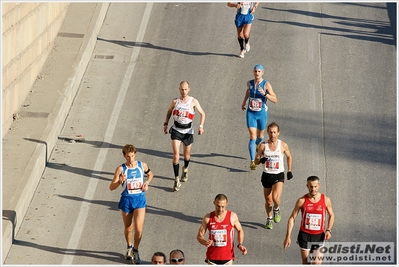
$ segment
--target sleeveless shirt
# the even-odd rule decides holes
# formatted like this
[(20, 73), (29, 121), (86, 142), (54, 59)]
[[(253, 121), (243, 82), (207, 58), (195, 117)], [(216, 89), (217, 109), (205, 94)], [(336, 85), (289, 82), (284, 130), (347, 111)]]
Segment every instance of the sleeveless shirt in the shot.
[(194, 133), (194, 129), (191, 125), (194, 118), (194, 114), (195, 114), (194, 110), (191, 109), (191, 105), (194, 98), (190, 96), (186, 103), (182, 103), (182, 101), (178, 98), (177, 98), (174, 109), (173, 108), (172, 115), (175, 123), (172, 126), (172, 128), (183, 134), (192, 134)]
[(304, 195), (305, 200), (301, 208), (302, 218), (301, 224), (300, 226), (300, 230), (306, 233), (314, 235), (316, 234), (320, 234), (324, 232), (325, 224), (325, 219), (326, 209), (325, 198), (324, 194), (321, 194), (320, 200), (315, 203), (310, 201), (308, 194)]
[(121, 194), (123, 196), (130, 196), (134, 195), (143, 194), (142, 188), (144, 181), (144, 170), (142, 166), (142, 162), (141, 161), (137, 161), (137, 166), (133, 168), (131, 168), (127, 167), (125, 163), (122, 164), (123, 172), (126, 176), (126, 180), (122, 183), (122, 188), (123, 190)]
[(253, 2), (238, 2), (242, 5), (241, 6), (238, 10), (237, 8), (237, 13), (239, 13), (243, 15), (245, 15), (250, 14), (253, 4)]
[(281, 140), (278, 139), (278, 141), (277, 146), (275, 151), (270, 150), (268, 142), (265, 142), (265, 148), (263, 156), (267, 159), (264, 165), (264, 172), (268, 173), (269, 174), (278, 174), (285, 171), (284, 164), (284, 155), (281, 151)]
[(206, 255), (207, 259), (214, 260), (234, 260), (234, 248), (233, 244), (234, 236), (234, 228), (231, 222), (231, 211), (228, 210), (226, 216), (222, 222), (217, 222), (215, 219), (215, 213), (214, 211), (210, 213), (210, 219), (208, 225), (209, 239), (213, 240), (212, 246), (208, 247)]
[(264, 89), (266, 92), (266, 86), (267, 80), (263, 80), (257, 85), (259, 86), (255, 86), (255, 81), (250, 79), (249, 84), (249, 93), (248, 110), (257, 112), (258, 111), (267, 111), (267, 107), (266, 103), (267, 99), (263, 94), (258, 91), (259, 87)]

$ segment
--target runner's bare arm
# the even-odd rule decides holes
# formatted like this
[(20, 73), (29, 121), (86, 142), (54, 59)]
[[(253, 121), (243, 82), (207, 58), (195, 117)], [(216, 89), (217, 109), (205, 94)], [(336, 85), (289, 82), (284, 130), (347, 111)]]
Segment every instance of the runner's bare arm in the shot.
[(291, 235), (293, 227), (295, 223), (295, 220), (298, 214), (300, 209), (302, 206), (304, 202), (304, 198), (299, 198), (301, 199), (298, 199), (292, 212), (289, 218), (287, 223), (287, 227), (286, 236), (283, 245), (285, 250), (288, 247), (290, 247), (291, 241)]
[(205, 239), (204, 237), (207, 229), (207, 226), (209, 222), (209, 218), (210, 214), (206, 214), (203, 219), (200, 227), (197, 234), (197, 241), (201, 244), (207, 247), (209, 247), (212, 243), (213, 241), (209, 239)]
[(282, 147), (283, 145), (284, 152), (286, 156), (287, 162), (287, 170), (288, 172), (292, 172), (292, 165), (293, 161), (292, 156), (287, 143), (283, 142), (282, 143)]
[(205, 122), (205, 113), (200, 104), (198, 100), (194, 98), (193, 102), (194, 106), (194, 107), (200, 114), (200, 125), (198, 129), (198, 132), (200, 135), (203, 134), (204, 130), (203, 126)]
[(244, 239), (244, 231), (236, 213), (232, 212), (231, 215), (231, 221), (237, 231), (237, 240), (238, 244), (237, 245), (238, 249), (242, 252), (242, 256), (243, 255), (247, 254), (247, 250), (245, 246), (243, 245)]
[(163, 128), (163, 132), (166, 134), (167, 134), (167, 130), (169, 121), (172, 114), (172, 112), (176, 102), (176, 99), (173, 99), (167, 111), (165, 120)]
[(246, 109), (245, 105), (246, 106), (248, 98), (249, 98), (249, 80), (247, 83), (247, 87), (244, 97), (244, 99), (241, 106), (242, 110), (245, 110)]
[(274, 103), (277, 103), (277, 97), (273, 90), (272, 86), (269, 81), (268, 83), (267, 81), (266, 86), (266, 93), (267, 91), (266, 97), (268, 100)]
[(327, 212), (329, 215), (327, 227), (327, 230), (330, 230), (328, 231), (326, 231), (325, 238), (327, 240), (331, 238), (332, 232), (332, 228), (334, 224), (334, 222), (335, 216), (332, 208), (332, 204), (330, 198), (329, 199), (326, 195), (325, 197), (325, 200)]
[(115, 171), (113, 179), (110, 184), (109, 188), (111, 191), (114, 190), (119, 187), (120, 184), (124, 181), (125, 177), (120, 177), (124, 175), (122, 175), (122, 166), (118, 166)]
[(143, 167), (144, 171), (147, 176), (147, 178), (145, 182), (143, 184), (142, 190), (145, 191), (147, 191), (149, 186), (149, 184), (152, 180), (153, 178), (153, 174), (151, 170), (150, 170), (148, 166), (145, 162), (141, 162), (143, 163)]

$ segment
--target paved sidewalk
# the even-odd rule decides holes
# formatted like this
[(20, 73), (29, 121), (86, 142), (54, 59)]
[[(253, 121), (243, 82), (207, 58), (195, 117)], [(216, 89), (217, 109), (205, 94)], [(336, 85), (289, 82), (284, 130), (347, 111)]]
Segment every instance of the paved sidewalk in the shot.
[(3, 214), (2, 225), (3, 229), (2, 236), (2, 247), (3, 263), (10, 249), (14, 238), (22, 222), (43, 172), (51, 152), (55, 145), (80, 84), (82, 77), (91, 58), (96, 41), (110, 3), (92, 3), (71, 3), (69, 7), (63, 24), (58, 35), (55, 40), (54, 46), (38, 79), (32, 88), (30, 94), (18, 114), (17, 118), (3, 139), (2, 148), (3, 158), (2, 165), (3, 169), (2, 178), (2, 202)]

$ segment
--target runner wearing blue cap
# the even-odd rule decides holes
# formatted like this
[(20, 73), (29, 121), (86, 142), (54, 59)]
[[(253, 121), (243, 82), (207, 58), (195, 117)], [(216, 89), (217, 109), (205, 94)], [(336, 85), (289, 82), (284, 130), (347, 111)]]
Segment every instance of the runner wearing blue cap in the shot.
[(268, 81), (263, 79), (264, 69), (263, 65), (257, 64), (254, 68), (254, 79), (247, 82), (247, 88), (244, 99), (241, 106), (242, 110), (246, 110), (246, 105), (248, 108), (246, 114), (247, 127), (249, 131), (250, 138), (248, 146), (251, 161), (250, 165), (251, 171), (256, 169), (255, 159), (257, 146), (264, 140), (264, 132), (267, 124), (268, 114), (268, 108), (265, 102), (268, 100), (274, 103), (277, 103), (277, 97), (273, 90), (272, 85)]

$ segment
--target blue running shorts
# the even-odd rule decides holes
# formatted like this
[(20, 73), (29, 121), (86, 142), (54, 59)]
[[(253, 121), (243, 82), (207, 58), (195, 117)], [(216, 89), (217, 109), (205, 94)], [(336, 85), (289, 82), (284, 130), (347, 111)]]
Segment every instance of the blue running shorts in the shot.
[(141, 194), (130, 196), (121, 196), (121, 198), (118, 205), (118, 208), (127, 213), (132, 213), (135, 209), (144, 208), (146, 207), (146, 197), (145, 193), (141, 193)]
[(242, 27), (246, 24), (252, 24), (254, 17), (254, 15), (250, 13), (251, 14), (244, 15), (237, 13), (235, 17), (235, 24), (237, 28), (241, 28)]
[(247, 124), (247, 128), (256, 128), (259, 130), (265, 130), (266, 128), (267, 121), (268, 117), (268, 115), (267, 111), (255, 111), (247, 110), (246, 117)]

